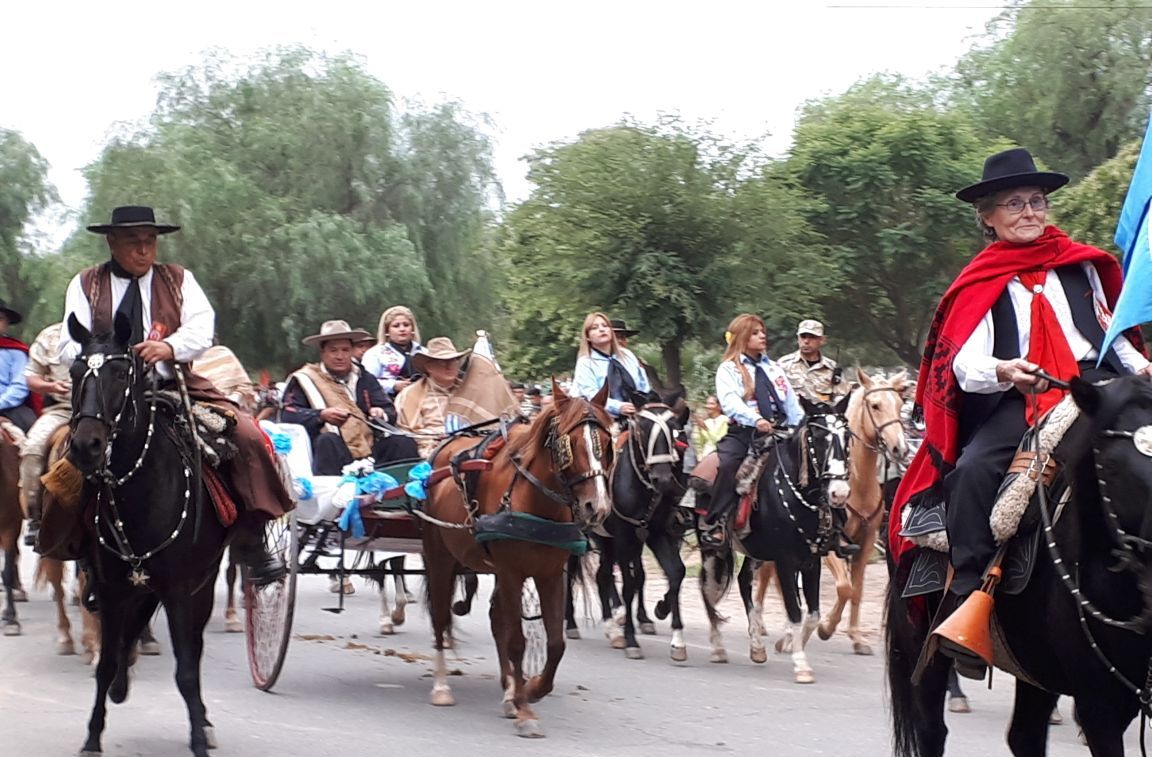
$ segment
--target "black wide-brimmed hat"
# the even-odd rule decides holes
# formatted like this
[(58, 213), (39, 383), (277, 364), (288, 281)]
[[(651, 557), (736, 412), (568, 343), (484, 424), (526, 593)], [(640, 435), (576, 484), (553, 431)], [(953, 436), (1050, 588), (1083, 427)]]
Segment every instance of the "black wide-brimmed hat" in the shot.
[(116, 229), (125, 228), (151, 227), (155, 229), (157, 234), (168, 234), (179, 230), (181, 226), (156, 223), (153, 208), (145, 206), (122, 206), (113, 209), (110, 223), (90, 225), (86, 227), (88, 231), (99, 234), (107, 234)]
[(638, 330), (630, 329), (624, 319), (611, 319), (610, 324), (613, 331), (617, 334), (625, 338), (629, 338), (640, 333)]
[(1060, 173), (1038, 171), (1033, 158), (1025, 148), (1014, 148), (993, 155), (985, 160), (982, 181), (957, 191), (955, 196), (965, 202), (973, 203), (985, 196), (1007, 189), (1021, 187), (1036, 186), (1049, 192), (1055, 191), (1069, 183), (1069, 177)]
[(7, 318), (10, 325), (14, 325), (20, 323), (23, 319), (22, 314), (17, 311), (10, 308), (4, 300), (0, 299), (0, 314)]

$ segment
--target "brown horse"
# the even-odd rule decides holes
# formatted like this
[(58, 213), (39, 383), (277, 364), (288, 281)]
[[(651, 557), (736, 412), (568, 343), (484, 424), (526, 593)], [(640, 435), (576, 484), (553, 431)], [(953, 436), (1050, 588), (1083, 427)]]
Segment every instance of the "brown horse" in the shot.
[[(568, 548), (544, 543), (582, 537), (573, 525), (590, 526), (601, 523), (611, 510), (607, 481), (613, 454), (609, 416), (605, 411), (606, 387), (592, 401), (568, 396), (554, 383), (554, 403), (529, 425), (519, 424), (506, 429), (506, 443), (463, 496), (464, 484), (452, 478), (429, 481), (425, 517), (439, 524), (423, 528), (423, 551), (429, 612), (433, 623), (436, 662), (431, 702), (436, 705), (453, 705), (443, 650), (450, 644), (453, 593), (456, 575), (465, 570), (496, 574), (495, 589), (490, 611), (490, 622), (497, 648), (506, 716), (515, 717), (517, 734), (526, 737), (544, 736), (536, 715), (529, 705), (549, 693), (565, 646), (563, 629)], [(534, 581), (547, 638), (547, 660), (541, 673), (525, 681), (523, 661), (525, 642), (522, 625), (522, 593), (527, 578)], [(526, 523), (538, 531), (539, 542), (512, 538), (491, 540), (482, 545), (475, 536), (480, 525)], [(434, 471), (448, 464), (455, 455), (479, 443), (476, 438), (460, 437), (447, 442), (431, 459)], [(553, 539), (542, 535), (554, 530)]]
[(848, 512), (845, 534), (861, 549), (846, 567), (840, 558), (829, 554), (825, 562), (836, 580), (837, 598), (835, 605), (819, 624), (817, 634), (825, 641), (835, 632), (846, 604), (851, 603), (848, 632), (855, 654), (871, 656), (872, 650), (859, 628), (860, 610), (866, 567), (872, 555), (884, 513), (882, 483), (879, 478), (878, 465), (881, 456), (899, 464), (906, 460), (909, 451), (901, 416), (906, 378), (902, 371), (890, 379), (871, 377), (858, 367), (857, 378), (860, 385), (852, 393), (846, 413), (851, 434)]
[(15, 605), (18, 584), (17, 563), (18, 542), (23, 524), (23, 513), (19, 499), (19, 449), (16, 438), (12, 437), (5, 428), (0, 427), (0, 550), (3, 554), (3, 565), (2, 576), (5, 593), (4, 607), (0, 615), (0, 628), (5, 636), (18, 636), (21, 631)]

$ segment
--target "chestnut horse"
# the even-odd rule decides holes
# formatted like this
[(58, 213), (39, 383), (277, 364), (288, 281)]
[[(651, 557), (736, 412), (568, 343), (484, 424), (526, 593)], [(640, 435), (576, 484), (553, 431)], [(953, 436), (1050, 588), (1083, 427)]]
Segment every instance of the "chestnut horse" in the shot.
[[(422, 528), (428, 610), (432, 621), (436, 654), (432, 704), (444, 706), (455, 704), (448, 682), (444, 650), (450, 643), (455, 576), (466, 570), (496, 575), (489, 617), (499, 659), (504, 715), (515, 718), (518, 736), (543, 737), (537, 717), (529, 705), (552, 691), (554, 677), (564, 651), (565, 568), (571, 550), (557, 543), (583, 538), (576, 526), (588, 527), (600, 524), (611, 510), (607, 479), (614, 455), (610, 430), (611, 419), (604, 409), (608, 385), (591, 400), (567, 396), (554, 381), (554, 403), (532, 422), (504, 428), (505, 443), (491, 460), (491, 468), (477, 474), (474, 483), (451, 477), (429, 481), (424, 517), (433, 524)], [(527, 578), (534, 581), (547, 638), (547, 660), (541, 673), (525, 681), (523, 659), (526, 645), (522, 625), (522, 593)], [(479, 543), (476, 534), (480, 524), (523, 524), (537, 532), (537, 539), (503, 538)], [(459, 453), (479, 444), (478, 438), (461, 436), (445, 442), (430, 461), (434, 471), (445, 467)]]
[(845, 605), (851, 603), (848, 632), (855, 654), (870, 655), (872, 651), (859, 627), (860, 610), (866, 566), (871, 558), (884, 513), (882, 484), (879, 478), (878, 465), (881, 456), (901, 464), (909, 455), (901, 415), (906, 378), (902, 371), (890, 379), (874, 377), (857, 368), (858, 387), (852, 392), (846, 414), (851, 434), (849, 480), (850, 491), (844, 533), (861, 549), (846, 567), (839, 557), (828, 555), (826, 563), (837, 584), (837, 600), (830, 612), (820, 622), (817, 632), (822, 640), (830, 639), (840, 622)]

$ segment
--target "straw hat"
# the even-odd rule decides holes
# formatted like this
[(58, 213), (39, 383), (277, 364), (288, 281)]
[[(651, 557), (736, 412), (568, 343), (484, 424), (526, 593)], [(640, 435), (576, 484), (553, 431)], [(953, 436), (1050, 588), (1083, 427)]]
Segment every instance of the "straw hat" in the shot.
[(322, 346), (325, 341), (341, 339), (348, 339), (354, 343), (364, 339), (370, 339), (372, 335), (361, 329), (352, 329), (346, 320), (330, 320), (323, 323), (318, 334), (308, 336), (301, 340), (303, 344), (311, 346)]
[(445, 337), (437, 337), (430, 340), (419, 352), (412, 355), (411, 359), (413, 370), (420, 373), (424, 373), (428, 360), (452, 360), (461, 358), (469, 354), (472, 350), (457, 351), (451, 339)]

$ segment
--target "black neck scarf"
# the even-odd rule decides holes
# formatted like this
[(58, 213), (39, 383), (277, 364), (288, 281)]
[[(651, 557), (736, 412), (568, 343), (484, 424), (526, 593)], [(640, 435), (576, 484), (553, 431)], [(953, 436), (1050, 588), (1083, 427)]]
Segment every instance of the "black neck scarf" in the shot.
[(401, 353), (404, 357), (404, 361), (396, 378), (407, 379), (412, 378), (411, 352), (414, 343), (410, 342), (406, 345), (400, 345), (390, 340), (387, 342), (392, 348)]
[(144, 320), (142, 294), (140, 288), (139, 277), (135, 277), (127, 271), (114, 258), (109, 261), (109, 268), (112, 274), (118, 278), (129, 280), (126, 292), (117, 309), (117, 314), (122, 314), (129, 319), (131, 327), (130, 345), (135, 345), (144, 341)]
[(779, 423), (780, 419), (784, 417), (783, 404), (775, 387), (765, 371), (761, 370), (758, 363), (744, 358), (751, 368), (754, 375), (754, 395), (762, 417), (774, 423)]
[(597, 350), (593, 350), (608, 360), (608, 367), (606, 377), (609, 389), (609, 398), (623, 402), (631, 402), (635, 404), (637, 389), (635, 381), (631, 375), (616, 357)]

